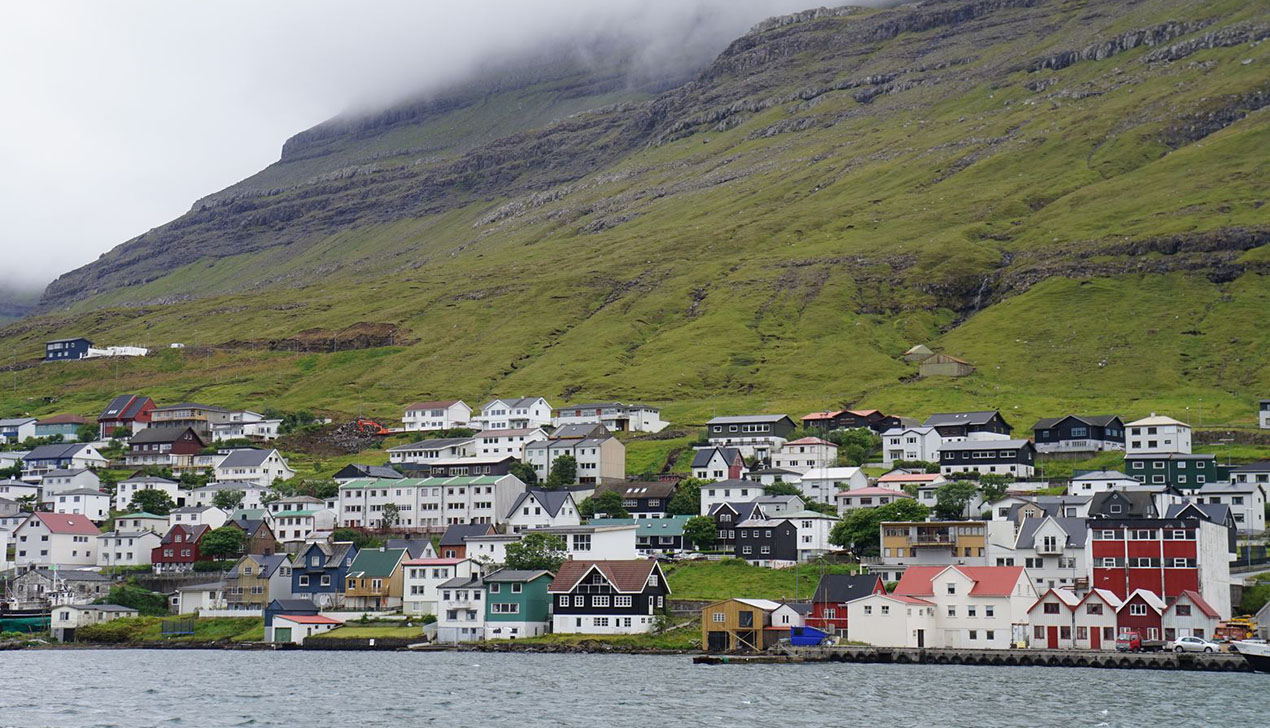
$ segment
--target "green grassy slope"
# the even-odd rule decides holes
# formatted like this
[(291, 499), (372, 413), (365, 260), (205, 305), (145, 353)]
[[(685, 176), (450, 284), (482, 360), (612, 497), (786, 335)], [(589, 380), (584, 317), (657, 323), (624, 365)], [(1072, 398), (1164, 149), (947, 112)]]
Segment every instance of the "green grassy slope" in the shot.
[[(139, 361), (60, 364), (20, 370), (0, 395), (3, 411), (94, 411), (115, 390), (144, 390), (153, 397), (399, 416), (401, 405), (420, 397), (543, 394), (554, 402), (611, 397), (661, 403), (675, 422), (698, 423), (716, 413), (767, 410), (799, 414), (827, 406), (862, 404), (916, 416), (946, 409), (1000, 407), (1018, 427), (1057, 412), (1201, 411), (1204, 424), (1251, 425), (1255, 400), (1270, 395), (1269, 228), (1264, 206), (1270, 129), (1264, 108), (1269, 45), (1238, 42), (1153, 61), (1154, 54), (1197, 39), (1259, 37), (1270, 21), (1257, 3), (1154, 0), (1143, 2), (944, 3), (791, 24), (739, 39), (697, 82), (648, 102), (575, 117), (456, 158), (478, 171), (428, 168), (281, 192), (246, 218), (224, 210), (196, 214), (165, 232), (205, 254), (159, 274), (143, 274), (144, 240), (79, 278), (99, 292), (0, 332), (16, 359), (35, 357), (44, 338), (82, 333), (102, 342), (201, 345)], [(268, 351), (263, 342), (313, 327), (339, 329), (358, 321), (395, 323), (405, 329), (400, 345), (338, 354)], [(1032, 61), (1175, 21), (1193, 28), (1179, 35), (1057, 69), (1027, 70)], [(979, 371), (963, 380), (919, 379), (897, 356), (919, 341), (972, 361)], [(225, 255), (226, 229), (241, 223), (245, 250)], [(930, 20), (947, 8), (971, 10), (967, 21)], [(266, 220), (288, 204), (300, 215), (280, 223)], [(642, 445), (641, 458), (656, 460), (664, 449)], [(257, 347), (205, 347), (254, 340)]]

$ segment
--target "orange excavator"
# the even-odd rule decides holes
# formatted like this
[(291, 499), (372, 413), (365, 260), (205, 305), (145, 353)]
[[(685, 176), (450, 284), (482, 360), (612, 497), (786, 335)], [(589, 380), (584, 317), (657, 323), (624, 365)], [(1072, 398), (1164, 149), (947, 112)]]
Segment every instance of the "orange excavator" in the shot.
[(374, 420), (359, 418), (355, 423), (358, 430), (363, 436), (378, 436), (383, 437), (392, 434), (389, 430)]

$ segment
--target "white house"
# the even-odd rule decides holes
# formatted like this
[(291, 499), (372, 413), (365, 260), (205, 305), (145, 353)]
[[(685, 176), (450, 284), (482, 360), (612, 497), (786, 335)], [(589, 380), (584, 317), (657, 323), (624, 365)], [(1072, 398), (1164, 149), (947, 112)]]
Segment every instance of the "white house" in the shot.
[(512, 543), (517, 543), (523, 538), (523, 534), (512, 533), (501, 534), (476, 535), (465, 537), (467, 556), (482, 565), (496, 565), (505, 563), (507, 546)]
[(625, 404), (618, 402), (571, 405), (555, 409), (552, 423), (558, 426), (573, 424), (600, 424), (610, 431), (620, 431), (656, 433), (667, 427), (669, 423), (663, 420), (659, 408), (638, 404)]
[(96, 548), (99, 530), (87, 517), (77, 514), (62, 514), (38, 512), (33, 514), (15, 529), (13, 537), (16, 566), (38, 565), (77, 566), (97, 566)]
[(461, 400), (439, 400), (413, 403), (406, 408), (402, 421), (403, 429), (410, 431), (446, 430), (467, 425), (471, 420), (472, 408)]
[(836, 463), (838, 455), (838, 448), (834, 443), (815, 437), (805, 437), (783, 443), (773, 454), (771, 464), (773, 468), (789, 470), (804, 474), (811, 470), (832, 468)]
[(102, 567), (123, 566), (141, 566), (151, 564), (152, 550), (160, 545), (162, 537), (151, 531), (121, 531), (117, 530), (103, 533), (97, 537), (97, 565)]
[(158, 490), (167, 493), (174, 504), (183, 505), (183, 495), (179, 488), (179, 484), (175, 481), (155, 476), (138, 476), (121, 481), (117, 484), (114, 505), (115, 509), (121, 511), (127, 511), (132, 499), (140, 490)]
[(213, 442), (219, 442), (237, 439), (247, 439), (259, 441), (268, 441), (277, 439), (282, 420), (265, 418), (262, 414), (244, 410), (227, 412), (227, 420), (211, 422), (211, 434)]
[(33, 417), (12, 418), (0, 419), (0, 443), (7, 444), (21, 443), (27, 439), (35, 437), (37, 419)]
[(581, 523), (578, 509), (571, 492), (564, 490), (545, 490), (529, 489), (519, 495), (516, 501), (506, 514), (505, 521), (509, 533), (518, 533), (532, 529), (559, 526), (577, 526)]
[(306, 542), (316, 537), (329, 536), (336, 526), (336, 512), (323, 508), (281, 511), (273, 514), (272, 529), (279, 542)]
[(223, 581), (205, 583), (177, 586), (175, 590), (174, 604), (177, 614), (191, 614), (204, 610), (226, 609), (225, 586)]
[(434, 461), (473, 457), (477, 454), (475, 438), (470, 437), (431, 439), (392, 447), (387, 450), (390, 463), (430, 463)]
[(482, 578), (478, 573), (470, 576), (455, 578), (441, 584), (439, 588), (440, 596), (437, 607), (437, 642), (445, 644), (480, 641), (484, 639), (485, 627), (485, 586)]
[(36, 484), (15, 480), (5, 480), (0, 482), (0, 497), (6, 498), (15, 501), (27, 497), (38, 497), (40, 493), (40, 486)]
[(901, 499), (910, 499), (914, 497), (902, 491), (881, 487), (865, 487), (852, 490), (839, 490), (836, 495), (838, 510), (839, 514), (844, 514), (848, 511), (860, 508), (872, 508), (889, 504)]
[(932, 601), (905, 595), (874, 593), (846, 602), (848, 633), (851, 640), (881, 647), (933, 647), (936, 632), (934, 611), (937, 607)]
[(69, 470), (63, 469), (52, 470), (45, 473), (40, 482), (41, 498), (42, 502), (47, 503), (55, 502), (52, 496), (66, 491), (88, 489), (96, 490), (100, 489), (100, 480), (96, 473), (86, 468)]
[(50, 631), (55, 640), (63, 642), (73, 642), (77, 630), (89, 625), (104, 623), (125, 617), (136, 617), (139, 611), (134, 608), (111, 604), (90, 604), (80, 605), (68, 604), (55, 607), (50, 611)]
[(625, 446), (601, 425), (562, 425), (545, 440), (529, 442), (524, 447), (523, 460), (533, 468), (540, 482), (545, 482), (549, 476), (557, 459), (566, 455), (574, 458), (576, 462), (576, 482), (584, 484), (597, 484), (625, 480)]
[(313, 635), (329, 631), (343, 625), (342, 621), (322, 614), (312, 615), (287, 615), (279, 614), (272, 617), (273, 622), (269, 641), (275, 643), (289, 643), (302, 645), (307, 638)]
[(11, 536), (11, 532), (9, 528), (0, 525), (0, 572), (5, 572), (10, 568), (9, 555)]
[(811, 609), (811, 604), (804, 602), (784, 602), (771, 612), (771, 624), (772, 628), (788, 629), (805, 626), (805, 620)]
[(566, 556), (570, 559), (593, 560), (627, 560), (637, 558), (637, 536), (638, 526), (633, 524), (602, 526), (561, 526), (536, 529), (525, 533), (546, 533), (560, 537), (564, 541)]
[(1072, 518), (1046, 515), (1042, 517), (1024, 517), (1019, 520), (1016, 529), (1005, 529), (998, 521), (988, 526), (987, 561), (991, 566), (1023, 566), (1038, 593), (1051, 588), (1087, 589), (1090, 564), (1088, 556), (1088, 533), (1086, 519), (1082, 517)]
[(213, 506), (189, 506), (174, 509), (169, 512), (168, 522), (169, 526), (182, 525), (190, 526), (205, 525), (212, 529), (216, 529), (225, 524), (228, 519), (228, 515), (225, 511)]
[(1159, 416), (1153, 413), (1149, 417), (1133, 421), (1126, 425), (1126, 440), (1125, 447), (1126, 455), (1159, 454), (1190, 454), (1192, 445), (1191, 427), (1187, 424), (1166, 416)]
[(1210, 639), (1214, 636), (1214, 632), (1220, 621), (1220, 614), (1198, 593), (1192, 590), (1184, 590), (1170, 602), (1162, 615), (1163, 638), (1168, 642), (1186, 636), (1192, 636)]
[(804, 562), (838, 549), (838, 547), (830, 543), (830, 535), (839, 518), (815, 511), (802, 510), (783, 513), (780, 517), (793, 523), (797, 530), (797, 553), (799, 562)]
[(701, 507), (700, 515), (706, 515), (711, 512), (711, 508), (717, 504), (729, 502), (738, 503), (748, 502), (764, 494), (764, 490), (762, 486), (748, 479), (728, 479), (706, 484), (701, 487), (701, 493), (700, 497)]
[(526, 398), (494, 399), (482, 406), (481, 414), (472, 418), (472, 423), (484, 430), (513, 429), (524, 429), (529, 430), (547, 427), (552, 424), (552, 407), (543, 397), (524, 397)]
[(253, 483), (261, 487), (270, 487), (275, 480), (287, 481), (296, 474), (276, 449), (234, 449), (221, 457), (214, 467), (215, 481), (223, 483)]
[(743, 457), (739, 449), (730, 447), (702, 447), (695, 450), (691, 467), (692, 477), (702, 480), (710, 480), (717, 481), (742, 479), (744, 472), (745, 466)]
[(1030, 629), (1029, 648), (1114, 650), (1117, 624), (1117, 614), (1123, 603), (1113, 592), (1102, 589), (1089, 590), (1082, 595), (1065, 588), (1046, 590), (1029, 610), (1028, 618)]
[(1098, 492), (1123, 488), (1134, 488), (1139, 485), (1139, 481), (1119, 471), (1100, 470), (1078, 473), (1073, 476), (1067, 490), (1069, 495), (1092, 495)]
[(100, 490), (88, 488), (60, 492), (51, 498), (54, 512), (64, 514), (79, 514), (88, 517), (90, 521), (99, 522), (105, 521), (108, 517), (110, 509), (110, 496)]
[(1262, 535), (1266, 530), (1266, 491), (1270, 486), (1249, 482), (1220, 483), (1214, 482), (1205, 484), (1189, 493), (1193, 502), (1208, 504), (1223, 504), (1229, 507), (1236, 524), (1236, 528), (1242, 535)]
[(548, 439), (546, 432), (537, 426), (533, 428), (499, 429), (491, 429), (483, 430), (475, 436), (477, 454), (484, 457), (497, 456), (510, 456), (519, 460), (524, 458), (524, 452), (527, 445), (534, 442), (543, 441)]
[(185, 498), (188, 505), (197, 506), (213, 506), (217, 494), (223, 491), (237, 491), (243, 494), (239, 507), (243, 509), (260, 509), (264, 508), (263, 497), (269, 489), (251, 482), (219, 483), (213, 482), (201, 487), (185, 492)]
[(403, 563), (403, 611), (408, 614), (435, 614), (440, 600), (440, 586), (444, 583), (457, 578), (467, 578), (481, 573), (482, 566), (471, 559), (463, 558), (421, 558), (408, 560)]
[(377, 528), (381, 526), (384, 509), (389, 503), (397, 507), (397, 526), (438, 531), (452, 524), (478, 523), (501, 524), (518, 496), (525, 490), (525, 484), (513, 475), (484, 475), (445, 477), (392, 479), (360, 479), (347, 482), (340, 486), (337, 508), (339, 526)]
[(894, 428), (881, 433), (883, 462), (886, 467), (893, 467), (896, 461), (918, 461), (938, 463), (942, 438), (934, 427), (921, 426), (917, 427)]
[(115, 520), (115, 526), (117, 530), (127, 532), (148, 531), (161, 536), (166, 533), (170, 527), (168, 517), (140, 512), (119, 515)]
[[(922, 634), (905, 634), (905, 643), (881, 645), (878, 639), (897, 639), (900, 632), (892, 627), (879, 628), (892, 616), (852, 609), (854, 604), (867, 605), (874, 595), (848, 603), (848, 638), (881, 646), (922, 646), (930, 648), (983, 648), (1008, 649), (1014, 642), (1027, 638), (1028, 609), (1037, 601), (1037, 594), (1022, 567), (972, 567), (955, 566), (912, 566), (907, 569), (893, 593), (894, 597), (909, 597), (935, 605), (933, 614), (921, 615), (921, 619), (934, 618), (920, 626), (904, 625), (907, 630), (920, 629)], [(908, 619), (906, 603), (904, 617)]]
[(868, 487), (868, 479), (861, 468), (856, 467), (811, 468), (804, 474), (797, 485), (806, 500), (835, 505), (837, 504), (837, 495), (840, 490), (860, 489)]

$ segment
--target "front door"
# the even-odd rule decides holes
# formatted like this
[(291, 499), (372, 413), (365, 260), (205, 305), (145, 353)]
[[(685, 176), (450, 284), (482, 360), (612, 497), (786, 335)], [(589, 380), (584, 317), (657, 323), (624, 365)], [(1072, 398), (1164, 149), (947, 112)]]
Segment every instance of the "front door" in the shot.
[(1059, 631), (1057, 626), (1049, 626), (1047, 629), (1047, 646), (1051, 649), (1058, 649), (1058, 639)]
[(918, 628), (917, 633), (917, 648), (924, 648), (924, 630)]
[(1101, 628), (1097, 627), (1091, 627), (1089, 632), (1090, 638), (1090, 649), (1097, 650), (1101, 649)]

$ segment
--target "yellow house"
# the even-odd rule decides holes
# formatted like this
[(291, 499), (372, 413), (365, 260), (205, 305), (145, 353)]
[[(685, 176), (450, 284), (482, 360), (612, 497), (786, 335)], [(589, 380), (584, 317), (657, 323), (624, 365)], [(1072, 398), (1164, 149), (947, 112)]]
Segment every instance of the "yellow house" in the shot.
[(291, 563), (289, 555), (283, 554), (266, 555), (260, 554), (247, 554), (241, 558), (225, 578), (225, 601), (231, 608), (263, 610), (274, 599), (291, 597)]
[(894, 563), (899, 560), (912, 564), (945, 564), (962, 562), (971, 565), (982, 564), (981, 560), (985, 558), (987, 527), (984, 521), (921, 521), (917, 522), (885, 522), (880, 525), (883, 563)]
[(403, 565), (408, 553), (405, 549), (389, 549), (381, 547), (377, 549), (366, 549), (359, 551), (349, 568), (345, 581), (345, 602), (347, 607), (357, 609), (372, 609), (383, 610), (400, 608), (402, 604), (403, 586)]

